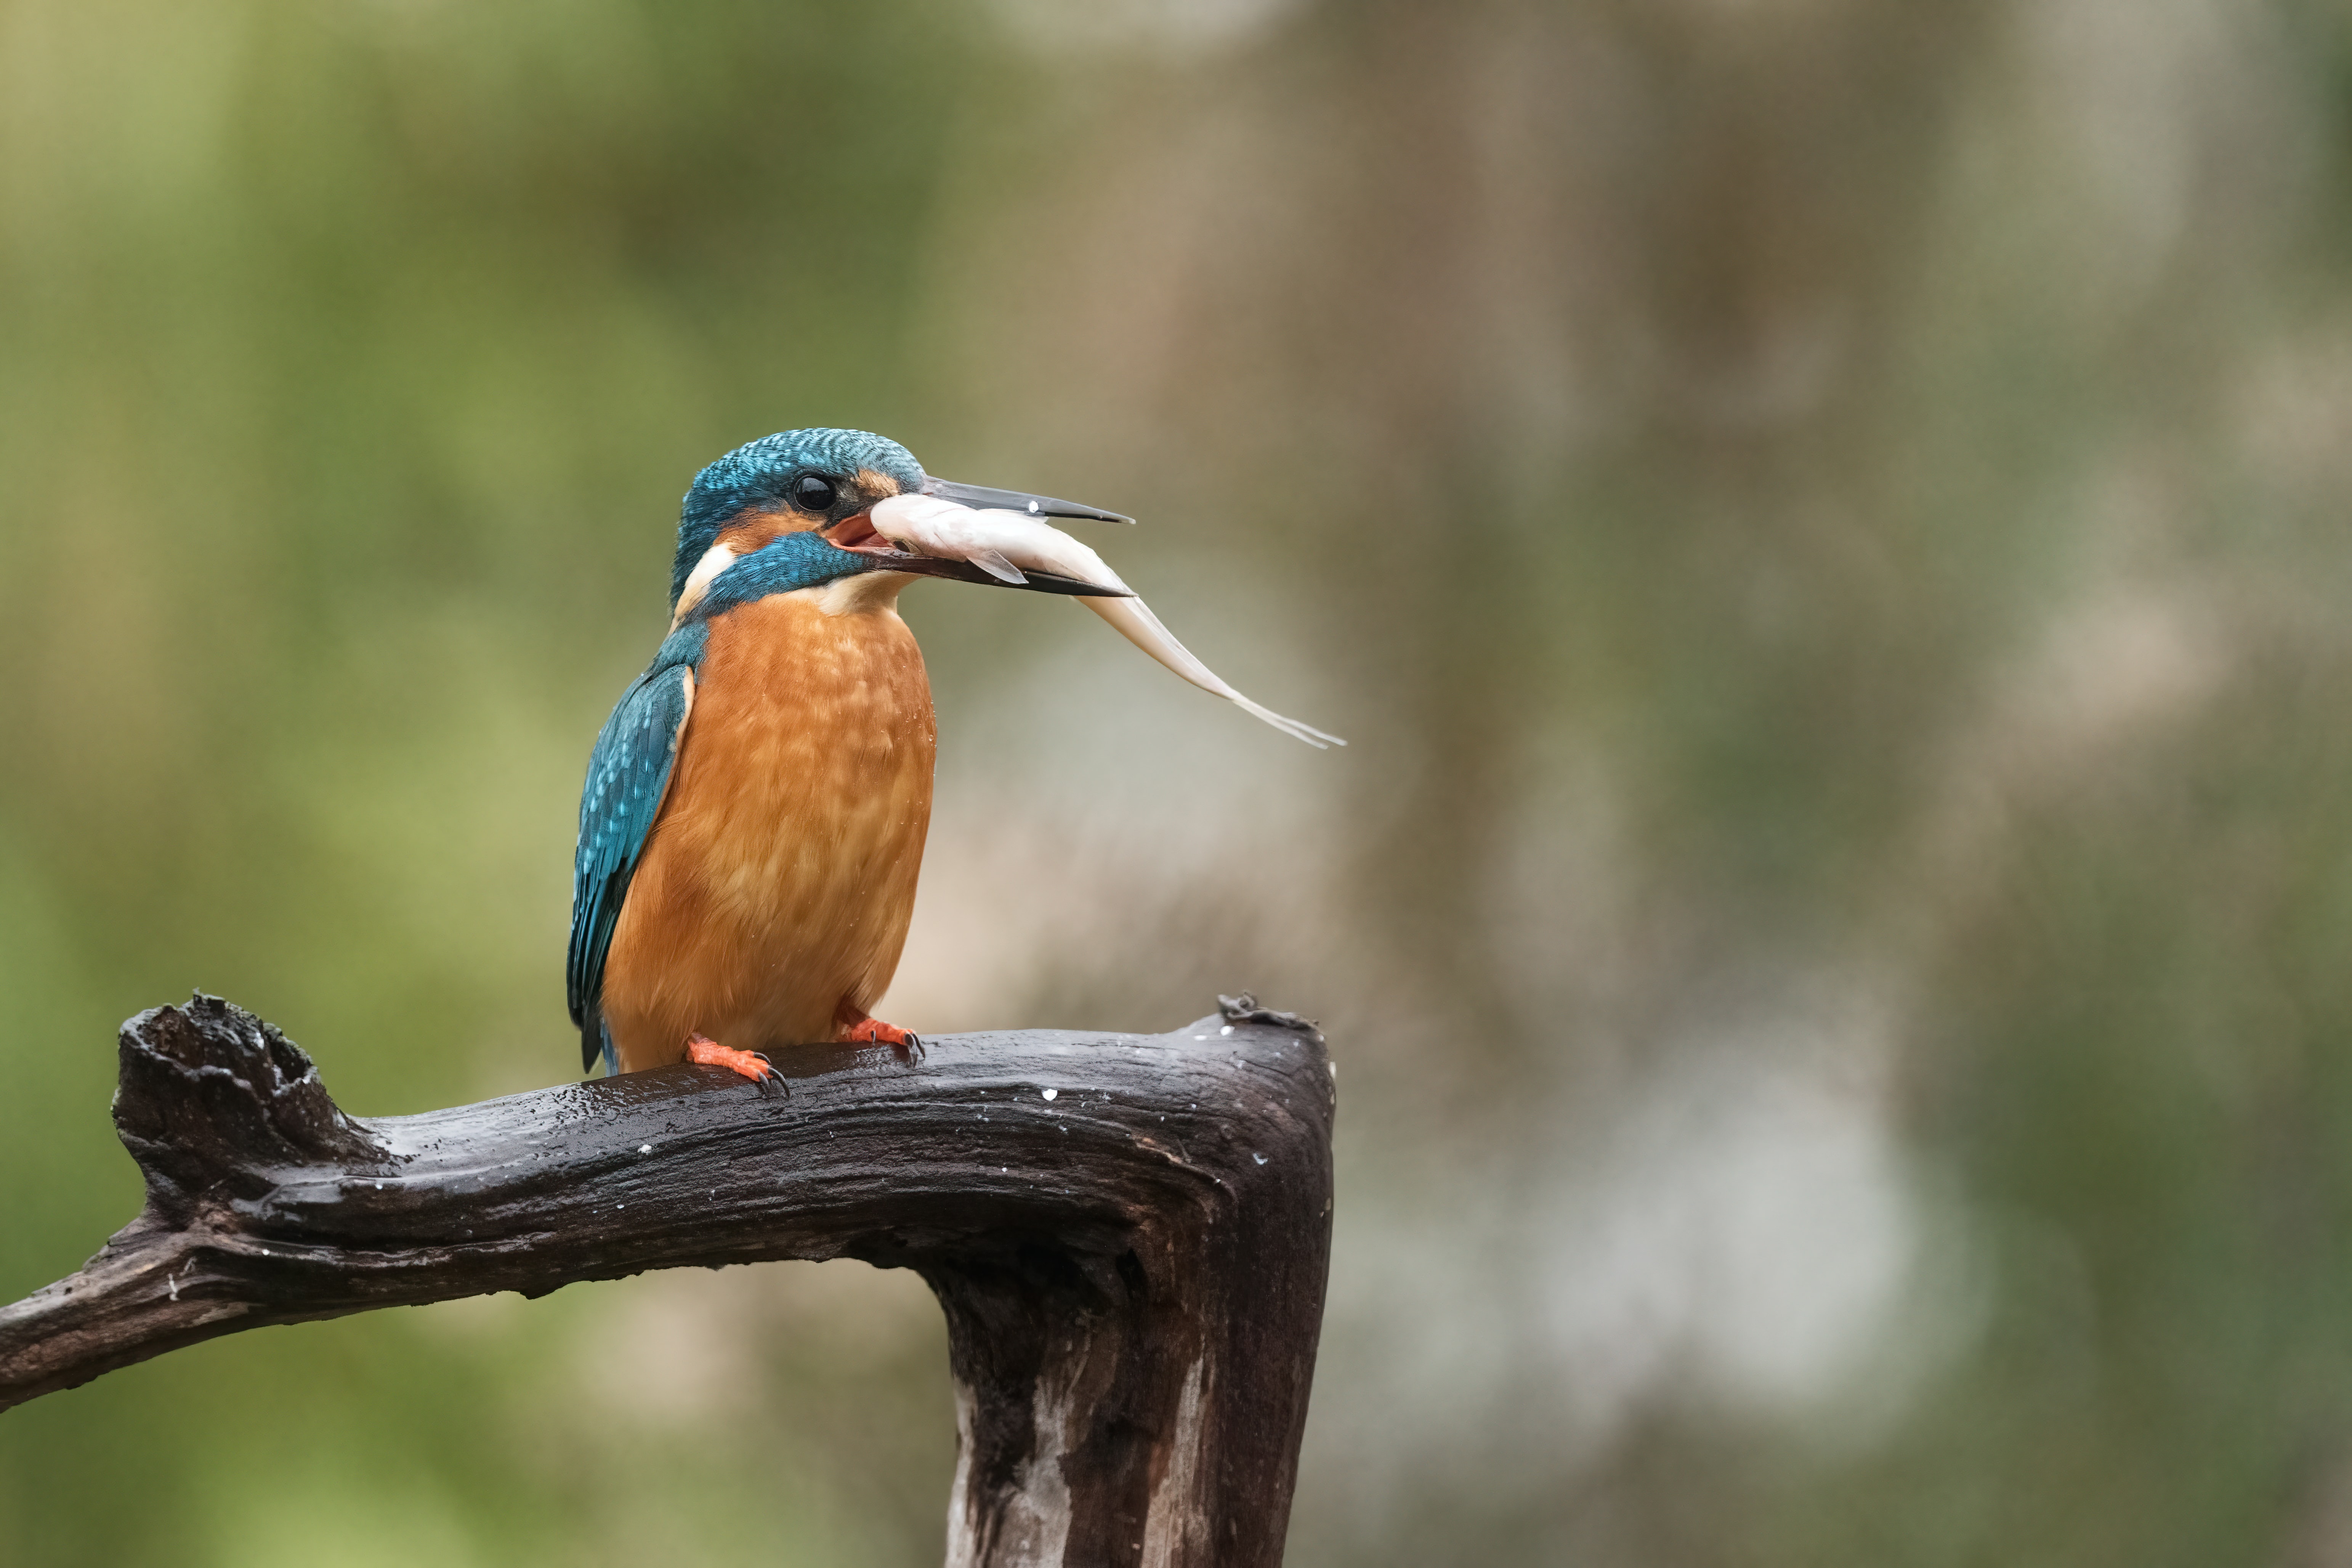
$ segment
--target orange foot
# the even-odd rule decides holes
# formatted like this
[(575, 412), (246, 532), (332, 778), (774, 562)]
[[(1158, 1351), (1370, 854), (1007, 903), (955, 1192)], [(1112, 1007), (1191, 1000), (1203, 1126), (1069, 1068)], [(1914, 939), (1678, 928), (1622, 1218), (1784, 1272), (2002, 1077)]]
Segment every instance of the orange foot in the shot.
[(911, 1064), (921, 1060), (925, 1053), (923, 1043), (917, 1034), (869, 1017), (845, 1026), (841, 1038), (849, 1043), (888, 1045), (904, 1060)]
[(689, 1036), (687, 1045), (687, 1058), (698, 1064), (725, 1068), (754, 1081), (763, 1093), (779, 1091), (789, 1098), (789, 1092), (782, 1075), (765, 1057), (754, 1052), (726, 1047), (698, 1034)]

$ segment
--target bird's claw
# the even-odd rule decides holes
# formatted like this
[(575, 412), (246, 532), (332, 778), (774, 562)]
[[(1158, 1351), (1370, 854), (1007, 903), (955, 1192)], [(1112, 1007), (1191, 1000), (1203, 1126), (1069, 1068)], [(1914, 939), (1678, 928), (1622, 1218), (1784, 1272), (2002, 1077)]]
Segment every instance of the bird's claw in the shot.
[(921, 1062), (926, 1055), (926, 1048), (919, 1034), (868, 1017), (848, 1027), (842, 1037), (849, 1043), (888, 1046), (901, 1060), (910, 1066)]
[(753, 1056), (768, 1069), (755, 1079), (756, 1088), (762, 1097), (789, 1100), (792, 1097), (787, 1079), (764, 1052), (751, 1052)]
[(752, 1080), (761, 1096), (792, 1097), (782, 1074), (764, 1053), (730, 1048), (698, 1034), (689, 1037), (687, 1048), (688, 1059), (700, 1065), (722, 1067)]

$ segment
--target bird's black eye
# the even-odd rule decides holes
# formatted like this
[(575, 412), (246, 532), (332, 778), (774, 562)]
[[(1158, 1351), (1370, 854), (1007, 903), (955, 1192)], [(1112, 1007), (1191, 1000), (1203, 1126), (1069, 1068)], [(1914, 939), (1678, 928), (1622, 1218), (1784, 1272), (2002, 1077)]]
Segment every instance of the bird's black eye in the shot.
[(836, 500), (836, 489), (830, 480), (816, 475), (804, 475), (794, 483), (791, 498), (796, 506), (808, 512), (822, 514), (829, 511)]

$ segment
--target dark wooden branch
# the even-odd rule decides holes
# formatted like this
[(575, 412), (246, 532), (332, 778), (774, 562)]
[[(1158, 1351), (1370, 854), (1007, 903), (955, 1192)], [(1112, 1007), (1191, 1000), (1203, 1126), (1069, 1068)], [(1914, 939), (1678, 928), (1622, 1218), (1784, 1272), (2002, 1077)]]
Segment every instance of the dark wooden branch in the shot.
[(950, 1519), (950, 1564), (1271, 1565), (1279, 1562), (1318, 1331), (1330, 1226), (1332, 1077), (1319, 1035), (1244, 997), (1201, 1023), (1159, 1037), (1024, 1031), (939, 1037), (911, 1068), (884, 1052), (814, 1047), (783, 1055), (791, 1098), (769, 1099), (723, 1069), (682, 1066), (404, 1118), (352, 1119), (333, 1105), (303, 1051), (251, 1014), (205, 996), (135, 1017), (122, 1030), (115, 1122), (148, 1182), (146, 1208), (77, 1274), (0, 1310), (0, 1409), (190, 1343), (241, 1330), (499, 1290), (541, 1295), (568, 1283), (675, 1266), (846, 1257), (920, 1272), (946, 1310), (961, 1441)]

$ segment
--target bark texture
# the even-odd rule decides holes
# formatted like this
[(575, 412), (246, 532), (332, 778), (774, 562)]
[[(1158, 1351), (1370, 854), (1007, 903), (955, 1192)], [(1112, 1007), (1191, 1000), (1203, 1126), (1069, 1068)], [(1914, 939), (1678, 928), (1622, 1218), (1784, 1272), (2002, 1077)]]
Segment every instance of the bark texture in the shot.
[(202, 995), (126, 1024), (114, 1121), (147, 1180), (146, 1207), (79, 1271), (0, 1311), (0, 1409), (195, 1342), (246, 1329), (507, 1289), (530, 1295), (656, 1268), (845, 1257), (919, 1271), (947, 1313), (961, 1439), (946, 1559), (955, 1568), (1059, 1564), (1270, 1565), (1279, 1563), (1319, 1326), (1330, 1228), (1333, 1077), (1319, 1033), (1244, 995), (1201, 1022), (1159, 1037), (1028, 1030), (938, 1037), (912, 1068), (885, 1052), (814, 1047), (780, 1057), (792, 1093), (772, 1099), (725, 1070), (684, 1065), (408, 1117), (353, 1119), (332, 1103), (306, 1055), (264, 1021)]

